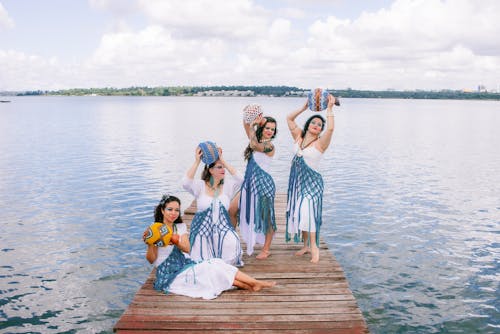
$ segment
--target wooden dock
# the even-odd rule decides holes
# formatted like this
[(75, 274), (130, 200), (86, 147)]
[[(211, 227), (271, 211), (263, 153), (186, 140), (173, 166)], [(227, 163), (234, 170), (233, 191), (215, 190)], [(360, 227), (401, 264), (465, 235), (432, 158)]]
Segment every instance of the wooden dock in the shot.
[[(198, 332), (203, 333), (275, 333), (369, 333), (368, 329), (345, 277), (342, 269), (322, 239), (320, 246), (320, 260), (318, 264), (310, 264), (310, 253), (298, 258), (293, 254), (302, 247), (292, 242), (286, 243), (284, 237), (285, 226), (286, 194), (278, 194), (275, 201), (276, 217), (278, 229), (271, 247), (271, 256), (265, 260), (256, 260), (254, 256), (260, 252), (257, 248), (252, 257), (244, 256), (245, 265), (241, 270), (259, 279), (276, 280), (277, 286), (257, 292), (242, 290), (232, 290), (223, 292), (219, 297), (213, 300), (196, 299), (175, 295), (167, 295), (153, 290), (154, 269), (145, 283), (136, 294), (131, 303), (114, 327), (114, 331), (120, 334), (126, 334), (146, 332), (152, 334), (168, 331), (182, 333)], [(189, 224), (196, 208), (192, 205), (184, 213), (184, 221)]]

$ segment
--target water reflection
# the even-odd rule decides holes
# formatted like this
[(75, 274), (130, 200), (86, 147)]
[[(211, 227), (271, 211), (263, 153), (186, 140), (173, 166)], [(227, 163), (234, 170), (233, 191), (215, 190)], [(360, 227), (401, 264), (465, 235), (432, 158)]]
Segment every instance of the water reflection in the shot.
[[(223, 147), (226, 159), (243, 171), (245, 166), (242, 155), (246, 140), (241, 124), (241, 110), (247, 103), (261, 103), (266, 111), (278, 120), (277, 152), (271, 172), (275, 177), (278, 191), (285, 192), (292, 150), (284, 116), (303, 102), (293, 98), (92, 98), (33, 97), (15, 99), (0, 110), (0, 216), (2, 220), (0, 282), (0, 330), (54, 332), (90, 329), (108, 332), (149, 273), (140, 236), (145, 226), (151, 222), (154, 205), (163, 192), (178, 193), (185, 207), (192, 197), (181, 189), (179, 181), (194, 159), (194, 149), (201, 140), (213, 140)], [(459, 101), (346, 100), (336, 116), (337, 126), (332, 145), (325, 157), (321, 169), (325, 179), (325, 194), (323, 234), (344, 269), (372, 332), (492, 332), (499, 327), (499, 246), (500, 206), (498, 202), (500, 157), (497, 153), (500, 119), (495, 102)], [(303, 115), (298, 121), (303, 122), (308, 115)]]

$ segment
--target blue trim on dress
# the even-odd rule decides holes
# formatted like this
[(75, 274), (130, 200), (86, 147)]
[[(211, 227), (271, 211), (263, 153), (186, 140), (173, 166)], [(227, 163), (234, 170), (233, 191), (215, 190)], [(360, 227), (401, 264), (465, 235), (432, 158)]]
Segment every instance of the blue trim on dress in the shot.
[(181, 250), (180, 251), (175, 245), (170, 255), (157, 267), (156, 272), (156, 279), (154, 283), (154, 289), (168, 293), (170, 285), (180, 273), (196, 265), (196, 262), (186, 257)]
[(308, 205), (312, 202), (312, 206), (307, 209), (312, 212), (315, 221), (316, 231), (316, 243), (319, 247), (320, 228), (322, 221), (322, 202), (324, 185), (322, 176), (317, 172), (308, 166), (302, 156), (295, 155), (292, 161), (290, 172), (287, 196), (286, 229), (285, 236), (287, 242), (291, 240), (291, 233), (293, 233), (293, 238), (296, 243), (303, 241), (300, 230), (296, 231), (289, 231), (289, 225), (294, 218), (293, 215), (298, 209), (298, 221), (296, 225), (299, 226), (301, 217), (301, 210), (303, 205)]
[[(197, 237), (200, 236), (199, 240), (200, 244), (200, 258), (204, 260), (212, 258), (222, 258), (223, 248), (225, 237), (232, 233), (238, 241), (238, 247), (235, 253), (236, 262), (236, 266), (240, 266), (243, 265), (242, 259), (242, 251), (238, 236), (233, 226), (230, 221), (229, 214), (223, 205), (220, 205), (219, 216), (216, 222), (213, 222), (213, 210), (214, 202), (208, 208), (201, 212), (197, 212), (193, 218), (191, 225), (189, 239), (190, 239), (191, 251)], [(203, 242), (207, 242), (210, 254), (203, 254)], [(218, 235), (217, 241), (215, 240)]]
[(270, 227), (275, 231), (277, 230), (275, 219), (274, 199), (276, 190), (274, 181), (272, 177), (258, 165), (252, 155), (248, 161), (244, 179), (240, 193), (245, 193), (246, 203), (242, 203), (243, 196), (240, 196), (240, 200), (239, 207), (246, 206), (245, 217), (240, 217), (240, 221), (249, 224), (252, 204), (254, 208), (253, 216), (254, 218), (254, 232), (258, 233), (267, 234)]

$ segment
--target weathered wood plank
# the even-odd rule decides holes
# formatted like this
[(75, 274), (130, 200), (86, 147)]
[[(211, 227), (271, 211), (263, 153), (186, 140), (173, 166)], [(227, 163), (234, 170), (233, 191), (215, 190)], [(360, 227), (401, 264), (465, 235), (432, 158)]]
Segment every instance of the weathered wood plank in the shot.
[[(277, 224), (278, 230), (273, 241), (270, 257), (264, 261), (258, 260), (253, 257), (244, 256), (244, 271), (259, 279), (276, 280), (277, 286), (257, 292), (234, 289), (225, 292), (217, 298), (209, 301), (170, 294), (166, 295), (153, 289), (155, 274), (153, 270), (115, 326), (114, 331), (121, 334), (147, 333), (151, 334), (168, 332), (175, 333), (199, 332), (204, 333), (273, 333), (277, 332), (296, 333), (368, 333), (368, 329), (340, 265), (324, 242), (320, 242), (320, 264), (311, 264), (309, 254), (299, 257), (293, 255), (302, 245), (286, 242), (284, 236), (285, 224), (286, 194), (278, 194), (276, 200)], [(189, 225), (197, 205), (194, 201), (184, 213), (183, 220)]]

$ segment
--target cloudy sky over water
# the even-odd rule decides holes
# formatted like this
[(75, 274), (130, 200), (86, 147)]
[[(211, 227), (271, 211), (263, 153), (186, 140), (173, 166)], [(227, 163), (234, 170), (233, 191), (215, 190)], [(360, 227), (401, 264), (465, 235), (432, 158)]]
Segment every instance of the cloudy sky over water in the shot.
[(0, 0), (0, 90), (47, 90), (81, 87), (105, 87), (206, 85), (288, 85), (304, 88), (322, 86), (337, 89), (347, 88), (380, 90), (391, 89), (475, 89), (482, 84), (489, 90), (498, 90), (500, 83), (500, 1), (492, 0), (284, 0)]

